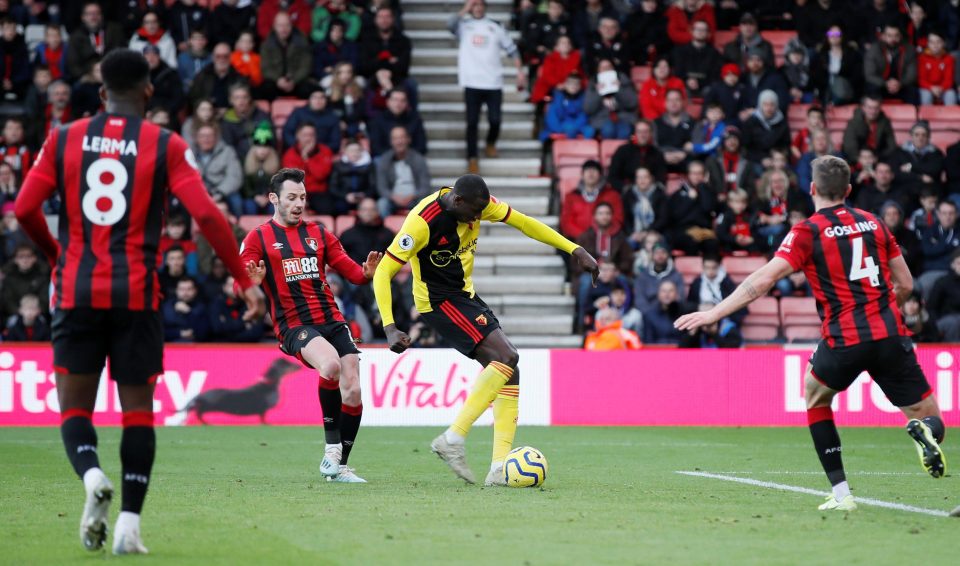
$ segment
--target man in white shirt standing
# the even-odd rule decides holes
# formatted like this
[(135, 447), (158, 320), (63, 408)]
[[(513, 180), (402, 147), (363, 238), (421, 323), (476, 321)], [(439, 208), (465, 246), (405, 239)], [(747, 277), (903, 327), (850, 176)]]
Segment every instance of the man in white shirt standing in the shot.
[(526, 81), (518, 49), (504, 27), (486, 16), (486, 0), (467, 0), (459, 13), (452, 16), (448, 24), (450, 30), (459, 40), (458, 67), (458, 83), (464, 90), (466, 108), (468, 173), (479, 174), (478, 155), (478, 127), (481, 105), (486, 104), (489, 124), (485, 152), (485, 157), (492, 158), (497, 156), (496, 144), (500, 129), (501, 119), (503, 76), (503, 66), (501, 62), (501, 50), (514, 59), (517, 69), (517, 89), (524, 90)]

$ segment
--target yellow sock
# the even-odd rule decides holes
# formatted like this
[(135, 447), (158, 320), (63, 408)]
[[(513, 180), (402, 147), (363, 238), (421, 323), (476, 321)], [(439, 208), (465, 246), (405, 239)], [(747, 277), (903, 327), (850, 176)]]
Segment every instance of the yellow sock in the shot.
[(461, 436), (466, 437), (474, 423), (496, 398), (498, 392), (513, 375), (513, 369), (499, 362), (491, 362), (479, 375), (472, 390), (450, 428), (454, 432)]
[(494, 433), (492, 459), (494, 463), (502, 462), (511, 450), (516, 430), (519, 410), (519, 385), (505, 385), (498, 394), (493, 406), (494, 416)]

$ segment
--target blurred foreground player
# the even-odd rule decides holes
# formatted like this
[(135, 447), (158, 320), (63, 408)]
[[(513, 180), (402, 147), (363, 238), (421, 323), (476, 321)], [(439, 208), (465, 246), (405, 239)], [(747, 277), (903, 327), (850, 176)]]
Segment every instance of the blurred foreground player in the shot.
[(717, 322), (765, 295), (781, 278), (802, 269), (814, 292), (822, 322), (822, 338), (807, 367), (805, 382), (808, 421), (814, 445), (834, 492), (819, 509), (848, 511), (857, 509), (843, 470), (840, 439), (834, 423), (831, 402), (837, 393), (848, 388), (862, 371), (867, 371), (889, 399), (910, 419), (905, 428), (916, 444), (922, 465), (935, 479), (944, 476), (945, 460), (939, 445), (946, 433), (938, 405), (919, 364), (898, 307), (913, 292), (913, 279), (896, 241), (885, 224), (870, 213), (843, 204), (851, 189), (849, 166), (840, 158), (825, 155), (813, 161), (811, 191), (817, 213), (793, 227), (770, 262), (747, 278), (732, 294), (710, 310), (684, 315), (674, 323), (679, 330), (691, 330)]
[(346, 254), (338, 238), (321, 224), (302, 219), (307, 206), (307, 194), (304, 184), (305, 174), (303, 170), (286, 168), (278, 171), (270, 180), (268, 197), (275, 210), (273, 218), (247, 234), (241, 247), (241, 258), (252, 281), (263, 286), (267, 293), (274, 330), (283, 352), (298, 359), (308, 367), (319, 371), (318, 395), (322, 410), (326, 445), (319, 472), (328, 480), (349, 483), (367, 483), (346, 465), (361, 423), (362, 407), (359, 374), (359, 353), (326, 278), (326, 266), (330, 266), (355, 285), (369, 283), (383, 254), (371, 251), (361, 267)]
[(546, 225), (513, 209), (505, 203), (491, 197), (486, 184), (480, 176), (470, 174), (459, 178), (452, 188), (445, 187), (425, 198), (412, 209), (386, 254), (391, 259), (382, 261), (375, 274), (374, 288), (387, 339), (393, 352), (401, 353), (411, 345), (410, 337), (398, 329), (394, 323), (390, 281), (406, 262), (411, 262), (415, 305), (423, 320), (456, 349), (484, 366), (454, 423), (431, 443), (431, 448), (460, 477), (469, 483), (475, 483), (474, 475), (465, 462), (465, 438), (476, 419), (493, 403), (494, 419), (494, 437), (492, 463), (485, 485), (504, 485), (502, 469), (504, 459), (511, 449), (517, 426), (519, 391), (518, 352), (502, 330), (496, 316), (475, 292), (471, 278), (481, 221), (506, 223), (531, 238), (573, 255), (585, 272), (591, 273), (595, 283), (599, 271), (596, 260), (580, 246), (571, 242)]
[[(61, 432), (67, 455), (86, 488), (86, 502), (80, 524), (80, 540), (89, 551), (101, 548), (106, 540), (108, 511), (114, 488), (101, 469), (97, 452), (97, 436), (91, 420), (104, 363), (109, 357), (111, 378), (117, 383), (123, 426), (120, 453), (122, 468), (122, 510), (117, 519), (113, 547), (114, 554), (147, 553), (140, 536), (139, 521), (155, 455), (153, 399), (156, 378), (163, 372), (163, 334), (157, 264), (166, 204), (171, 193), (184, 204), (242, 289), (249, 321), (264, 316), (264, 296), (246, 274), (226, 220), (211, 200), (195, 167), (195, 160), (183, 138), (142, 119), (152, 92), (148, 64), (141, 54), (123, 48), (106, 55), (101, 66), (104, 86), (100, 89), (106, 112), (52, 130), (17, 199), (15, 211), (22, 226), (53, 265), (54, 307), (52, 334), (57, 390), (62, 419)], [(60, 201), (59, 243), (49, 233), (41, 205), (56, 192)]]

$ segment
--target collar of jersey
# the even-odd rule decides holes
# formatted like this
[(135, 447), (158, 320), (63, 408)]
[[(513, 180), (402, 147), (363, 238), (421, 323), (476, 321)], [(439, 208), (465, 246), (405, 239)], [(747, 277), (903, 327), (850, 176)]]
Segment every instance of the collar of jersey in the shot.
[(271, 217), (270, 222), (284, 230), (288, 231), (291, 230), (295, 230), (299, 228), (304, 222), (302, 215), (298, 224), (292, 226), (288, 226), (277, 221)]

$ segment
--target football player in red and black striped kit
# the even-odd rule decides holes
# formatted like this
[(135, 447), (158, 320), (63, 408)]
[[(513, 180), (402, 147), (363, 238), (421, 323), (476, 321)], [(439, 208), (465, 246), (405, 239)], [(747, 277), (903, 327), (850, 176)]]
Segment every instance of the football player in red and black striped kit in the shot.
[(362, 408), (359, 380), (359, 353), (326, 279), (326, 266), (330, 266), (355, 285), (369, 283), (383, 254), (371, 251), (362, 266), (353, 261), (345, 252), (339, 240), (322, 225), (302, 219), (306, 206), (305, 172), (297, 169), (281, 169), (271, 178), (268, 197), (275, 210), (273, 218), (249, 233), (241, 246), (241, 257), (253, 282), (262, 284), (267, 294), (275, 333), (284, 352), (319, 372), (318, 394), (323, 415), (326, 447), (319, 471), (331, 482), (366, 483), (347, 464), (361, 422)]
[[(106, 519), (114, 488), (100, 467), (92, 418), (101, 374), (108, 357), (123, 413), (120, 451), (122, 467), (122, 510), (117, 520), (113, 546), (114, 554), (147, 553), (140, 536), (139, 521), (155, 455), (153, 399), (156, 378), (163, 372), (163, 335), (158, 275), (158, 248), (169, 194), (176, 196), (188, 209), (241, 288), (250, 321), (264, 316), (265, 298), (246, 273), (227, 222), (211, 200), (196, 169), (194, 157), (181, 137), (142, 119), (152, 93), (147, 62), (138, 52), (122, 49), (109, 53), (102, 62), (104, 112), (51, 131), (17, 198), (14, 210), (23, 228), (54, 267), (52, 337), (63, 443), (74, 469), (83, 480), (87, 496), (80, 527), (81, 542), (89, 551), (103, 547), (107, 532)], [(45, 200), (59, 194), (59, 244), (50, 232), (41, 209)]]
[(850, 190), (850, 168), (843, 159), (827, 155), (813, 161), (810, 191), (818, 211), (807, 220), (794, 226), (770, 262), (749, 277), (727, 298), (710, 310), (684, 315), (674, 323), (679, 330), (691, 330), (714, 323), (766, 294), (779, 279), (802, 269), (814, 293), (822, 323), (822, 338), (807, 366), (805, 384), (808, 422), (816, 451), (832, 487), (832, 494), (819, 509), (849, 511), (856, 509), (843, 469), (840, 441), (830, 405), (835, 395), (849, 387), (863, 370), (868, 372), (890, 401), (908, 417), (907, 430), (916, 445), (923, 466), (935, 479), (944, 476), (945, 460), (939, 445), (946, 431), (936, 399), (920, 367), (898, 307), (913, 291), (912, 277), (895, 239), (884, 223), (868, 212), (844, 205)]

